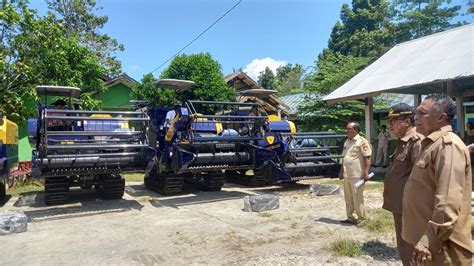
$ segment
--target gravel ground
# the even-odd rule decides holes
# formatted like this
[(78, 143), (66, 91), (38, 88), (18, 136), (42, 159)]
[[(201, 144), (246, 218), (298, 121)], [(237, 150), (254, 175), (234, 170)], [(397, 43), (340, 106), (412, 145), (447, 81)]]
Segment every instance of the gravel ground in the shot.
[[(23, 210), (29, 219), (28, 230), (23, 233), (0, 236), (2, 243), (0, 250), (1, 264), (8, 265), (41, 264), (168, 264), (175, 264), (286, 265), (333, 264), (342, 265), (367, 265), (400, 264), (393, 234), (375, 235), (360, 227), (341, 225), (338, 221), (345, 218), (345, 207), (342, 192), (338, 195), (316, 197), (308, 194), (310, 184), (321, 182), (321, 180), (313, 180), (282, 187), (250, 188), (228, 183), (221, 192), (205, 192), (189, 187), (179, 196), (165, 196), (146, 190), (141, 182), (128, 182), (126, 188), (126, 193), (122, 200), (103, 201), (96, 199), (94, 192), (73, 192), (71, 204), (51, 207), (43, 205), (43, 193), (33, 193), (11, 198), (0, 210)], [(272, 194), (280, 196), (280, 208), (263, 214), (243, 212), (243, 196), (257, 194)], [(329, 252), (327, 244), (339, 238), (350, 238), (361, 242), (367, 255), (355, 258), (342, 257)], [(371, 208), (380, 208), (382, 201), (382, 189), (365, 191), (366, 207)]]

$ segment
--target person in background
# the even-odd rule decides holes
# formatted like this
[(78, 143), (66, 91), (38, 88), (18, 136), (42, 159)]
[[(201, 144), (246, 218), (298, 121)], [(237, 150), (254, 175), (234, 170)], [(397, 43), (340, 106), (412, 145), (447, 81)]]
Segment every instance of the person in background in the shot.
[(382, 157), (383, 159), (383, 167), (387, 167), (388, 157), (388, 151), (390, 138), (390, 134), (387, 130), (386, 126), (382, 124), (381, 129), (381, 130), (377, 137), (378, 141), (377, 152), (376, 161), (374, 167), (378, 167), (382, 161)]
[[(359, 188), (355, 188), (355, 183), (362, 178), (366, 181), (369, 180), (368, 174), (370, 166), (372, 150), (370, 144), (366, 139), (359, 135), (360, 129), (360, 124), (357, 122), (351, 122), (347, 124), (346, 129), (347, 139), (344, 144), (343, 151), (342, 166), (339, 174), (339, 178), (344, 180), (344, 194), (346, 206), (347, 219), (339, 221), (342, 223), (351, 223), (356, 224), (360, 221), (365, 219), (366, 217), (364, 206), (363, 191), (364, 186), (360, 186)], [(357, 219), (354, 215), (354, 210), (357, 214)]]
[[(50, 119), (52, 120), (48, 120), (47, 124), (48, 130), (55, 131), (59, 131), (66, 130), (65, 127), (67, 126), (67, 122), (65, 120), (61, 119)], [(63, 99), (59, 99), (53, 103), (54, 109), (58, 110), (62, 110), (66, 109), (66, 103)], [(48, 112), (48, 116), (66, 116), (66, 114), (62, 112), (58, 112), (50, 111), (52, 112)]]
[(167, 112), (163, 126), (165, 129), (166, 132), (170, 126), (171, 121), (175, 118), (176, 114), (176, 109), (177, 111), (179, 107), (180, 109), (180, 105), (176, 105), (178, 104), (174, 105), (173, 109), (172, 109)]
[(426, 263), (431, 265), (472, 265), (471, 210), (471, 199), (472, 181), (471, 158), (467, 147), (459, 137), (452, 132), (451, 122), (454, 117), (456, 107), (454, 101), (448, 96), (437, 94), (427, 96), (416, 110), (415, 115), (416, 131), (425, 136), (421, 143), (421, 150), (405, 186), (403, 196), (402, 225), (402, 238), (415, 247), (412, 256), (412, 262), (418, 264)]
[(413, 246), (402, 239), (401, 234), (403, 225), (402, 220), (402, 200), (404, 187), (414, 165), (416, 159), (421, 149), (421, 141), (424, 137), (420, 134), (416, 132), (413, 109), (408, 104), (402, 103), (391, 106), (388, 116), (388, 124), (391, 132), (397, 139), (397, 145), (394, 154), (390, 156), (391, 160), (390, 166), (384, 179), (383, 204), (382, 208), (392, 212), (394, 220), (396, 236), (397, 246), (401, 260), (404, 265), (410, 265), (411, 256), (413, 251)]
[(469, 122), (466, 123), (465, 135), (464, 140), (466, 145), (470, 145), (470, 144), (474, 143), (474, 134), (473, 125)]

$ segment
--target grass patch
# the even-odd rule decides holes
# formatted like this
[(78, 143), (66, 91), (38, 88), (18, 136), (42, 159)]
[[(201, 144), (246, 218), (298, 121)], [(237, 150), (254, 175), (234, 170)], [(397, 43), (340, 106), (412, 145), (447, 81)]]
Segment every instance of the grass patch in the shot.
[(143, 172), (136, 172), (134, 173), (125, 173), (124, 176), (126, 182), (142, 182), (144, 181), (144, 177), (145, 173)]
[(14, 196), (17, 196), (21, 194), (35, 192), (44, 191), (44, 184), (42, 180), (25, 180), (18, 184), (13, 188), (11, 188), (7, 190), (7, 194)]
[(337, 255), (341, 256), (354, 257), (358, 257), (364, 255), (365, 253), (362, 248), (362, 245), (358, 242), (354, 240), (350, 239), (339, 239), (330, 243), (328, 247), (330, 251)]
[(272, 213), (268, 212), (261, 212), (256, 215), (260, 217), (267, 218), (272, 217)]
[(386, 233), (394, 231), (394, 224), (393, 217), (391, 213), (383, 209), (375, 209), (368, 212), (367, 219), (363, 221), (360, 225), (365, 228), (370, 232), (379, 234)]

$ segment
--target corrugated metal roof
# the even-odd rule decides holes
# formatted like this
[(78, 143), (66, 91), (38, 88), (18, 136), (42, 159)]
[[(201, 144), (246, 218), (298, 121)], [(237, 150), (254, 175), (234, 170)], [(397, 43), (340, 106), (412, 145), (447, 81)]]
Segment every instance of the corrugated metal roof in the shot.
[(298, 94), (293, 94), (287, 95), (280, 97), (280, 100), (284, 102), (289, 108), (291, 113), (295, 113), (303, 102), (305, 98), (306, 93), (296, 93)]
[(474, 24), (470, 24), (396, 45), (381, 57), (343, 85), (324, 98), (324, 100), (333, 102), (347, 100), (364, 98), (364, 97), (377, 95), (384, 91), (387, 92), (397, 90), (411, 86), (419, 85), (448, 80), (474, 76)]

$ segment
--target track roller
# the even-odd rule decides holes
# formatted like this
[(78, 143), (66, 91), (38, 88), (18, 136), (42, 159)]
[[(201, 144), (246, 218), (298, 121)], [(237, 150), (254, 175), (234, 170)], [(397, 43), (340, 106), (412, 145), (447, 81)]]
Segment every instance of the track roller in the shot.
[(53, 205), (62, 204), (66, 203), (69, 198), (69, 179), (65, 176), (55, 176), (53, 177), (47, 177), (45, 181), (45, 203), (48, 205)]
[(177, 175), (171, 172), (162, 173), (158, 173), (156, 165), (152, 170), (146, 173), (144, 181), (146, 188), (161, 194), (173, 194), (180, 193), (182, 190), (184, 182), (184, 177), (181, 175)]
[(123, 196), (125, 188), (125, 179), (119, 174), (111, 174), (107, 175), (102, 175), (100, 178), (99, 183), (95, 185), (96, 191), (100, 197), (107, 200), (114, 199), (121, 199)]

